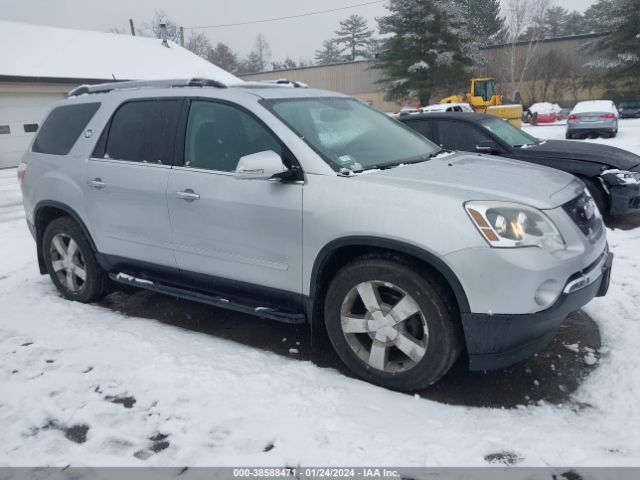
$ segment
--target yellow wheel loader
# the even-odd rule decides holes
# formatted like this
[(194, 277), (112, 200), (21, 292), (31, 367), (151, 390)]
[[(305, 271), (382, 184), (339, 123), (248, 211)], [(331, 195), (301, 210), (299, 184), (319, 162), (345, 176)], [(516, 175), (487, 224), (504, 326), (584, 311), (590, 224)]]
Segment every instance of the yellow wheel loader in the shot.
[(493, 78), (486, 77), (482, 78), (472, 78), (469, 92), (463, 95), (456, 95), (444, 98), (439, 103), (454, 103), (467, 102), (477, 112), (484, 113), (509, 120), (509, 121), (520, 129), (523, 110), (522, 105), (516, 104), (504, 104), (503, 95), (495, 95), (495, 82)]

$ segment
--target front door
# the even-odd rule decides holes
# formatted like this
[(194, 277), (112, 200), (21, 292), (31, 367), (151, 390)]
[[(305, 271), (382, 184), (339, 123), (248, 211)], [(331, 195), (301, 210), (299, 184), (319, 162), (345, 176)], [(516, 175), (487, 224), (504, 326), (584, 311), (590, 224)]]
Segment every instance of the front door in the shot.
[(288, 292), (300, 293), (302, 281), (302, 184), (263, 180), (238, 180), (232, 175), (241, 156), (271, 150), (283, 156), (284, 146), (264, 124), (245, 110), (230, 104), (204, 100), (191, 101), (186, 128), (183, 165), (174, 167), (170, 173), (167, 195), (176, 259), (181, 270)]
[(87, 160), (85, 171), (85, 195), (88, 223), (100, 253), (163, 266), (176, 267), (171, 241), (171, 233), (166, 196), (172, 157), (177, 121), (181, 100), (156, 100), (130, 101), (119, 107), (99, 142), (91, 158)]

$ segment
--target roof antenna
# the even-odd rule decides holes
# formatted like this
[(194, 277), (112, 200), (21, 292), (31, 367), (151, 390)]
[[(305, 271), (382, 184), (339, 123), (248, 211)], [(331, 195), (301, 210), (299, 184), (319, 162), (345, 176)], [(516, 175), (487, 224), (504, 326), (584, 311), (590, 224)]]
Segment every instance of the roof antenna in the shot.
[(167, 28), (166, 23), (161, 23), (159, 24), (162, 43), (162, 45), (168, 48), (169, 48), (169, 45), (167, 39)]
[(116, 78), (114, 74), (112, 73), (113, 80), (116, 80)]

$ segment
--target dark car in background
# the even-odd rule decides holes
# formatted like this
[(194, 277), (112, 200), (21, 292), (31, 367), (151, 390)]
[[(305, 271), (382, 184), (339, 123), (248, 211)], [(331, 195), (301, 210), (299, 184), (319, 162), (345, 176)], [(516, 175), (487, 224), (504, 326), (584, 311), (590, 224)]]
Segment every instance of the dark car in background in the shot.
[(623, 101), (617, 104), (618, 111), (620, 118), (640, 118), (640, 100), (630, 101)]
[(555, 168), (578, 176), (586, 185), (603, 215), (607, 217), (623, 215), (640, 209), (640, 156), (612, 146), (566, 140), (544, 140), (536, 138), (517, 128), (508, 122), (492, 116), (476, 113), (433, 113), (403, 117), (399, 120), (445, 149), (480, 153), (500, 156)]

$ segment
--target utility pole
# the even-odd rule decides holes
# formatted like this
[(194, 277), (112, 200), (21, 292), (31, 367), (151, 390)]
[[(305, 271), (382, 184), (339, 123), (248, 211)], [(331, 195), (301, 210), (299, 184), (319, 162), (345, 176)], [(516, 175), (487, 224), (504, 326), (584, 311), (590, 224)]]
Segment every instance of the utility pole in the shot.
[(130, 18), (129, 21), (130, 29), (132, 37), (136, 35), (134, 26), (133, 19)]
[(180, 44), (183, 48), (185, 46), (184, 31), (184, 29), (181, 25), (179, 30), (180, 34)]

